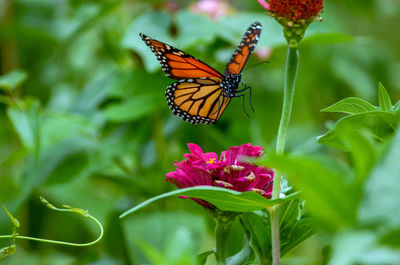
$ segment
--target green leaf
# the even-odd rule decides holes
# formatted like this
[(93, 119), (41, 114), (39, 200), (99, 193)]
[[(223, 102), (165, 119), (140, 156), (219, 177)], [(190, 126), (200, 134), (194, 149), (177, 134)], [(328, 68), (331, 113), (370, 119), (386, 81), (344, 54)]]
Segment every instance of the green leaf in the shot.
[[(84, 138), (94, 139), (98, 136), (97, 134), (99, 125), (92, 120), (85, 116), (72, 113), (68, 112), (64, 112), (48, 111), (44, 110), (41, 116), (41, 138), (40, 147), (43, 149), (50, 147), (55, 144), (63, 140), (71, 137), (76, 136)], [(63, 128), (62, 130), (59, 128)]]
[[(174, 17), (178, 30), (177, 45), (180, 49), (184, 49), (188, 47), (200, 45), (206, 43), (210, 43), (215, 38), (216, 32), (217, 27), (211, 21), (208, 17), (190, 12), (184, 11), (179, 13)], [(188, 23), (189, 20), (192, 23)]]
[(141, 39), (138, 33), (143, 33), (148, 36), (169, 44), (173, 45), (170, 37), (168, 31), (170, 27), (170, 16), (167, 12), (155, 11), (153, 12), (145, 12), (135, 20), (131, 24), (125, 34), (122, 41), (122, 45), (123, 47), (132, 49), (138, 53), (142, 58), (144, 62), (145, 68), (149, 71), (154, 71), (159, 68), (159, 64), (154, 56), (153, 56), (151, 51)]
[(400, 215), (393, 213), (398, 213), (400, 206), (399, 193), (400, 195), (400, 165), (399, 161), (400, 155), (400, 130), (397, 130), (397, 132), (384, 155), (373, 170), (364, 188), (364, 194), (359, 212), (359, 218), (363, 223), (374, 224), (379, 223), (388, 228), (391, 227), (400, 228)]
[(281, 250), (282, 256), (287, 253), (292, 249), (297, 246), (310, 237), (317, 233), (317, 231), (311, 218), (303, 218), (297, 222), (292, 228), (291, 232), (287, 234), (282, 234), (281, 239), (282, 244), (281, 245)]
[(343, 165), (335, 161), (322, 157), (324, 156), (314, 157), (286, 156), (270, 155), (266, 159), (265, 164), (284, 173), (297, 189), (302, 191), (302, 195), (306, 200), (310, 212), (315, 218), (325, 229), (333, 231), (342, 227), (348, 226), (353, 223), (354, 219), (356, 203), (358, 199), (347, 182), (354, 178), (353, 172)]
[(271, 228), (268, 215), (266, 213), (258, 212), (256, 213), (252, 212), (248, 212), (240, 215), (240, 221), (242, 225), (246, 232), (250, 234), (250, 239), (251, 245), (257, 256), (261, 264), (268, 264), (272, 261), (271, 246)]
[(241, 251), (234, 255), (228, 258), (227, 259), (226, 263), (228, 264), (226, 265), (241, 265), (254, 264), (255, 258), (255, 256), (252, 248), (248, 239), (247, 240), (248, 236), (246, 235), (244, 238), (244, 243), (242, 248)]
[(106, 107), (103, 111), (104, 116), (111, 121), (118, 122), (134, 121), (152, 113), (160, 107), (160, 99), (159, 95), (154, 93), (155, 94), (146, 94), (137, 96), (125, 101), (118, 103), (112, 104)]
[(399, 228), (395, 230), (390, 230), (383, 235), (380, 239), (380, 242), (385, 245), (387, 245), (391, 247), (400, 249), (400, 228)]
[(344, 33), (336, 32), (317, 32), (319, 33), (307, 34), (306, 35), (304, 39), (301, 43), (303, 45), (327, 45), (341, 43), (347, 43), (352, 42), (354, 41), (354, 37), (350, 35)]
[(395, 104), (394, 109), (396, 112), (399, 112), (400, 108), (400, 100)]
[(382, 83), (379, 83), (378, 87), (379, 91), (379, 105), (382, 110), (382, 111), (389, 112), (394, 112), (390, 97), (388, 93)]
[(19, 192), (12, 200), (9, 200), (7, 204), (10, 211), (16, 211), (26, 199), (27, 199), (34, 188), (41, 185), (50, 175), (53, 170), (67, 157), (71, 154), (80, 152), (93, 146), (93, 142), (89, 141), (90, 140), (76, 137), (71, 137), (57, 143), (52, 146), (41, 151), (38, 159), (29, 159), (27, 165), (22, 174), (20, 183)]
[(280, 215), (280, 229), (281, 251), (282, 256), (311, 236), (317, 232), (312, 221), (310, 217), (303, 216), (303, 210), (302, 202), (299, 200), (286, 201), (279, 209)]
[(378, 141), (384, 141), (393, 134), (398, 125), (400, 121), (400, 115), (398, 114), (379, 111), (371, 111), (371, 112), (356, 114), (349, 116), (344, 117), (337, 122), (333, 128), (323, 135), (318, 137), (318, 142), (325, 145), (342, 150), (347, 151), (349, 147), (341, 140), (340, 133), (344, 128), (354, 130), (352, 131), (358, 132), (367, 130), (369, 134), (373, 137)]
[(368, 70), (365, 65), (360, 63), (353, 58), (348, 58), (344, 59), (339, 56), (334, 56), (331, 61), (330, 64), (334, 73), (337, 79), (341, 80), (357, 95), (361, 97), (369, 100), (375, 97), (376, 93), (376, 88), (373, 84), (373, 78), (369, 75)]
[(362, 182), (365, 179), (376, 162), (376, 144), (373, 139), (368, 130), (362, 128), (358, 131), (353, 128), (354, 124), (348, 123), (336, 131), (336, 139), (339, 143), (345, 147), (344, 149), (350, 152), (353, 167), (356, 171), (358, 180)]
[(373, 105), (364, 100), (360, 98), (353, 97), (349, 97), (342, 100), (328, 107), (321, 110), (323, 112), (341, 112), (351, 114), (355, 114), (368, 112), (377, 110)]
[(84, 152), (77, 152), (79, 153), (74, 153), (66, 157), (57, 165), (49, 176), (44, 184), (49, 186), (63, 184), (67, 183), (80, 174), (88, 166), (89, 162), (88, 154)]
[[(128, 254), (131, 264), (160, 264), (164, 265), (175, 264), (195, 264), (195, 258), (204, 246), (207, 238), (205, 219), (201, 218), (197, 215), (179, 211), (167, 211), (169, 212), (141, 213), (132, 218), (125, 219), (121, 224), (122, 226)], [(146, 257), (143, 257), (143, 251)]]
[(321, 265), (327, 265), (330, 259), (331, 259), (331, 255), (332, 249), (331, 244), (330, 246), (329, 244), (325, 246), (322, 250), (322, 261)]
[(121, 219), (151, 203), (160, 199), (173, 196), (184, 196), (196, 198), (204, 200), (214, 205), (222, 211), (247, 212), (268, 208), (283, 202), (284, 201), (298, 197), (299, 193), (294, 193), (282, 199), (277, 199), (273, 200), (267, 199), (257, 193), (249, 191), (247, 192), (240, 192), (218, 187), (208, 186), (200, 186), (181, 189), (162, 194), (147, 200), (144, 202), (134, 207), (120, 215)]
[(366, 131), (360, 131), (359, 133), (349, 130), (344, 129), (340, 132), (341, 134), (341, 140), (348, 148), (350, 152), (355, 171), (356, 171), (358, 180), (362, 182), (368, 175), (375, 164), (377, 159), (376, 154), (371, 137)]
[(13, 224), (13, 225), (15, 228), (19, 228), (20, 227), (20, 223), (8, 210), (2, 203), (0, 203), (3, 208), (6, 212), (10, 219)]
[(204, 252), (196, 256), (196, 260), (198, 264), (198, 265), (202, 265), (206, 264), (207, 260), (209, 256), (215, 254), (215, 252), (213, 251), (207, 251), (205, 252)]
[(397, 264), (399, 259), (399, 254), (397, 250), (390, 250), (389, 248), (379, 245), (376, 231), (360, 230), (345, 230), (336, 234), (332, 241), (332, 257), (328, 265), (342, 265), (365, 264)]
[(24, 105), (30, 105), (25, 109), (21, 109), (17, 107), (9, 107), (7, 110), (7, 114), (15, 129), (19, 137), (25, 148), (26, 148), (31, 152), (37, 152), (39, 138), (39, 108), (40, 110), (39, 102), (35, 101), (34, 102), (30, 102)]
[[(281, 252), (281, 256), (282, 256), (311, 236), (317, 232), (309, 217), (302, 216), (301, 205), (300, 200), (290, 200), (281, 205), (279, 209), (280, 215), (280, 230)], [(255, 213), (244, 213), (240, 215), (240, 221), (243, 227), (250, 235), (250, 242), (262, 265), (263, 264), (268, 264), (272, 261), (271, 250), (271, 229), (269, 215), (264, 212), (257, 212)]]
[(11, 245), (0, 249), (0, 259), (6, 258), (7, 257), (11, 255), (14, 255), (16, 252), (16, 245), (14, 244)]
[(26, 80), (28, 76), (26, 72), (21, 70), (14, 70), (4, 75), (0, 76), (0, 89), (7, 90), (13, 90), (18, 87)]
[(112, 84), (118, 80), (119, 76), (113, 71), (96, 78), (95, 78), (88, 83), (83, 89), (74, 99), (70, 107), (70, 111), (80, 113), (91, 113), (104, 101), (107, 96), (108, 90)]

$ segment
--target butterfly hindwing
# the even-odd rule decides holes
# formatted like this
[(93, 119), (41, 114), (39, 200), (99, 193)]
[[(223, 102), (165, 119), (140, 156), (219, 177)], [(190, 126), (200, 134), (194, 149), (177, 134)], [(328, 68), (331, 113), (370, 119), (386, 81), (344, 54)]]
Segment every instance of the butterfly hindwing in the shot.
[(186, 79), (181, 80), (170, 85), (165, 92), (168, 105), (174, 114), (193, 124), (201, 123), (212, 124), (216, 123), (219, 119), (229, 103), (231, 98), (225, 95), (223, 91), (223, 86), (222, 79), (213, 77), (209, 78), (203, 76), (202, 78)]
[(162, 69), (165, 73), (167, 77), (178, 80), (185, 78), (214, 77), (224, 77), (220, 73), (205, 63), (182, 51), (174, 47), (159, 41), (151, 38), (141, 33), (140, 32), (140, 36), (145, 43), (152, 51), (156, 56), (161, 65)]
[(258, 41), (262, 28), (261, 24), (258, 22), (256, 22), (251, 25), (245, 33), (243, 39), (234, 53), (231, 59), (227, 65), (225, 71), (225, 75), (234, 74), (240, 74), (242, 71), (246, 63), (254, 49)]

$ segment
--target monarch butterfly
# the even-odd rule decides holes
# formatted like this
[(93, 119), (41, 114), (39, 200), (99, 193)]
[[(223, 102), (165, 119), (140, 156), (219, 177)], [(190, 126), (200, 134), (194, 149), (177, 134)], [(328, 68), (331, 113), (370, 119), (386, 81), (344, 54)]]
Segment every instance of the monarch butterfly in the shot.
[(241, 42), (228, 63), (225, 70), (224, 75), (219, 72), (200, 60), (176, 48), (140, 33), (140, 37), (156, 56), (161, 66), (167, 77), (178, 81), (168, 86), (165, 93), (168, 105), (174, 114), (186, 121), (193, 124), (201, 123), (210, 124), (215, 124), (220, 118), (230, 101), (234, 97), (244, 97), (244, 94), (237, 94), (245, 91), (251, 87), (246, 87), (241, 90), (237, 90), (241, 79), (241, 73), (245, 65), (256, 45), (258, 41), (262, 28), (260, 22), (254, 22), (245, 33)]

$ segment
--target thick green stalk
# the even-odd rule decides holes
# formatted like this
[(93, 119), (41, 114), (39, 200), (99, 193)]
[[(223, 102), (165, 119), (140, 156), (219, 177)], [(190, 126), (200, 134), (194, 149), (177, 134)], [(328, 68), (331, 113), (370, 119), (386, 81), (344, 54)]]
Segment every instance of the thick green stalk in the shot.
[(218, 265), (225, 265), (226, 263), (226, 250), (228, 239), (232, 226), (233, 222), (238, 214), (238, 213), (225, 212), (221, 211), (214, 212), (214, 216), (216, 220), (216, 226), (215, 230), (216, 238), (216, 249), (215, 253), (217, 262)]
[(215, 252), (217, 263), (219, 265), (225, 265), (226, 263), (226, 258), (225, 258), (227, 242), (228, 242), (228, 237), (232, 226), (232, 222), (224, 222), (220, 220), (216, 222), (216, 231), (215, 229), (216, 237), (216, 254)]
[[(297, 73), (299, 56), (297, 47), (290, 47), (289, 45), (287, 55), (284, 82), (284, 93), (282, 113), (278, 132), (276, 150), (276, 154), (283, 154), (285, 148), (286, 136), (289, 124), (292, 109), (294, 92)], [(271, 218), (271, 231), (272, 249), (273, 265), (280, 265), (280, 248), (279, 225), (279, 207), (275, 205), (270, 212)], [(281, 182), (281, 174), (276, 170), (274, 177), (272, 199), (276, 199), (279, 198)]]
[(291, 114), (292, 109), (294, 92), (298, 66), (299, 56), (298, 51), (296, 47), (288, 47), (287, 57), (286, 61), (286, 65), (284, 81), (284, 94), (282, 114), (279, 128), (278, 132), (276, 150), (277, 154), (284, 154), (286, 136)]

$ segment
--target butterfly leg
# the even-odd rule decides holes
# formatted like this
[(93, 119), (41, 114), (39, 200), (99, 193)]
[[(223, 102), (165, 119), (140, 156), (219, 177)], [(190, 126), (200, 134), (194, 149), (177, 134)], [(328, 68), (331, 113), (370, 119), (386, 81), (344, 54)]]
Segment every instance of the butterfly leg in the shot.
[(250, 91), (252, 91), (250, 86), (246, 88), (249, 89), (249, 93), (250, 99), (249, 101), (251, 108), (254, 114), (254, 112), (255, 112), (253, 107), (252, 104), (252, 92)]
[(241, 97), (242, 97), (243, 101), (242, 99), (242, 106), (244, 111), (248, 118), (249, 116), (249, 115), (246, 110), (245, 107), (245, 94), (241, 94), (236, 96)]
[(243, 89), (237, 91), (236, 93), (241, 93), (247, 90), (249, 90), (250, 102), (249, 100), (250, 106), (253, 112), (255, 112), (253, 107), (252, 104), (252, 98), (251, 87), (246, 85), (246, 84), (242, 79), (242, 85)]
[(242, 104), (244, 112), (249, 118), (249, 115), (245, 108), (245, 94), (238, 94), (234, 95), (222, 95), (225, 97), (234, 98), (232, 97), (237, 98), (241, 97), (244, 100), (242, 101), (243, 105)]
[(237, 90), (236, 93), (240, 93), (246, 91), (246, 90), (251, 88), (251, 87), (246, 85), (246, 84), (242, 79), (241, 83), (242, 81), (242, 89), (241, 90)]

